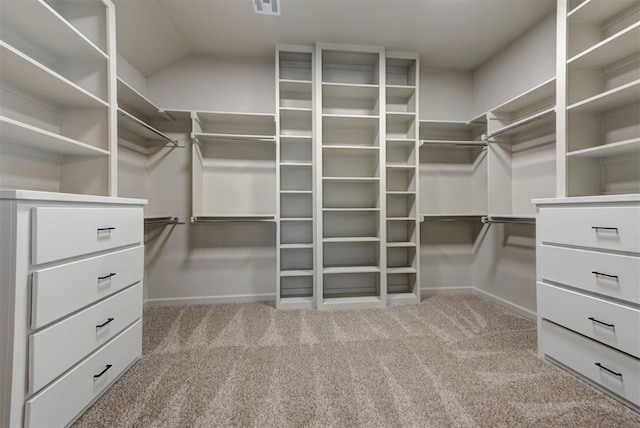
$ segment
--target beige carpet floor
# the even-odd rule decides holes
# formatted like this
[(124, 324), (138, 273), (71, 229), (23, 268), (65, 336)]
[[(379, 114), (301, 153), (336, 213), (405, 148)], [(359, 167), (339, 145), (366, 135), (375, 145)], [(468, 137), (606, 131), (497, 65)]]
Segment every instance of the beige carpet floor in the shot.
[(323, 312), (315, 311), (278, 311), (266, 303), (157, 307), (144, 310), (143, 358), (77, 421), (76, 427), (201, 427), (224, 426), (263, 427), (402, 427), (546, 426), (551, 427), (640, 427), (640, 415), (551, 364), (537, 359), (535, 323), (475, 295), (426, 297), (421, 304), (377, 310)]

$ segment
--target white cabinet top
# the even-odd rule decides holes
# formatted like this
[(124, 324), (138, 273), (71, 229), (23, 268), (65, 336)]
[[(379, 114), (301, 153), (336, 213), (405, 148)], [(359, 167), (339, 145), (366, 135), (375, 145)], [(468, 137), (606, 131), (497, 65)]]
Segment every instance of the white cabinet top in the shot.
[(143, 199), (123, 198), (103, 196), (75, 194), (39, 191), (12, 189), (0, 189), (0, 200), (14, 200), (37, 201), (67, 202), (88, 203), (113, 204), (140, 205), (147, 205), (147, 200)]
[(585, 196), (577, 197), (555, 198), (549, 198), (533, 199), (532, 203), (536, 205), (572, 204), (590, 204), (607, 203), (640, 202), (640, 194), (624, 194), (620, 195), (607, 195)]

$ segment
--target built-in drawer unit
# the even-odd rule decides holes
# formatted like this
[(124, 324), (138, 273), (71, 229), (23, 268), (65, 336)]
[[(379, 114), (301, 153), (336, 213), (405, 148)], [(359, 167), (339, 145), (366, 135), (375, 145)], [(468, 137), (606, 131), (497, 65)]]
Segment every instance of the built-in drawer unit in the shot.
[(143, 209), (138, 207), (115, 208), (107, 207), (34, 207), (32, 211), (32, 264), (36, 265), (135, 244), (143, 242)]
[(547, 284), (537, 283), (537, 294), (539, 310), (539, 316), (586, 336), (640, 358), (640, 310), (634, 308)]
[(553, 282), (614, 298), (640, 304), (640, 256), (632, 256), (569, 248), (540, 244), (538, 250), (539, 277), (544, 282)]
[(45, 269), (37, 270), (32, 273), (31, 304), (31, 328), (36, 329), (42, 327), (66, 315), (142, 280), (143, 276), (144, 256), (144, 246), (138, 246)]
[(137, 284), (110, 297), (78, 313), (29, 336), (29, 393), (33, 394), (99, 347), (142, 316), (142, 283)]
[(602, 386), (608, 390), (638, 406), (640, 405), (640, 360), (604, 345), (543, 319), (539, 334), (541, 335), (540, 352), (562, 364), (581, 375)]
[(142, 343), (141, 339), (142, 329), (141, 321), (137, 321), (109, 343), (76, 366), (60, 378), (27, 401), (25, 407), (25, 427), (60, 427), (68, 425), (79, 413), (97, 397), (133, 362), (140, 356)]
[(634, 206), (618, 206), (592, 207), (542, 207), (539, 211), (539, 241), (543, 243), (555, 243), (563, 245), (594, 248), (598, 249), (640, 253), (640, 207)]

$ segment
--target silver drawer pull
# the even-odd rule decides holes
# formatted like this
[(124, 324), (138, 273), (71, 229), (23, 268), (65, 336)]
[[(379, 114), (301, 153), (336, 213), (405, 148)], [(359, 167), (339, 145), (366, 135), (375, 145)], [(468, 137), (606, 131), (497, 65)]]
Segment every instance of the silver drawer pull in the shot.
[(96, 379), (100, 377), (108, 371), (112, 366), (112, 364), (107, 364), (104, 370), (103, 370), (98, 374), (93, 376), (95, 380)]
[(113, 321), (114, 321), (115, 318), (108, 318), (104, 323), (97, 325), (96, 326), (97, 329), (100, 328), (107, 326), (107, 325)]
[(610, 278), (613, 278), (617, 280), (620, 278), (616, 275), (612, 275), (603, 273), (596, 271), (592, 271), (591, 273), (597, 276), (602, 276)]
[(621, 373), (616, 372), (606, 367), (600, 363), (596, 361), (595, 365), (604, 370), (612, 374), (621, 378), (623, 377), (623, 374)]
[(602, 321), (598, 320), (593, 317), (589, 317), (588, 320), (590, 320), (596, 323), (603, 325), (607, 327), (609, 327), (613, 329), (615, 328), (615, 325), (613, 324), (606, 323)]
[(618, 228), (616, 227), (606, 227), (594, 226), (591, 228), (597, 231), (603, 230), (610, 231), (615, 231), (616, 233), (618, 232)]
[(104, 276), (98, 277), (98, 279), (99, 281), (107, 279), (115, 276), (117, 274), (115, 273), (109, 273), (109, 274)]

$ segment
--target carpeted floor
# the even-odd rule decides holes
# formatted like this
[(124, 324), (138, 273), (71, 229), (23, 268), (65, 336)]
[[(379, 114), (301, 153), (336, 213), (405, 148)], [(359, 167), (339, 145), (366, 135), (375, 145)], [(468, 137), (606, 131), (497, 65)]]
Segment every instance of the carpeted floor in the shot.
[(418, 305), (375, 310), (323, 312), (315, 311), (278, 311), (267, 303), (158, 307), (144, 310), (143, 358), (75, 423), (77, 427), (186, 427), (241, 426), (254, 427), (399, 426), (426, 427), (459, 426), (640, 427), (640, 415), (556, 367), (536, 358), (536, 324), (475, 295), (431, 296)]

